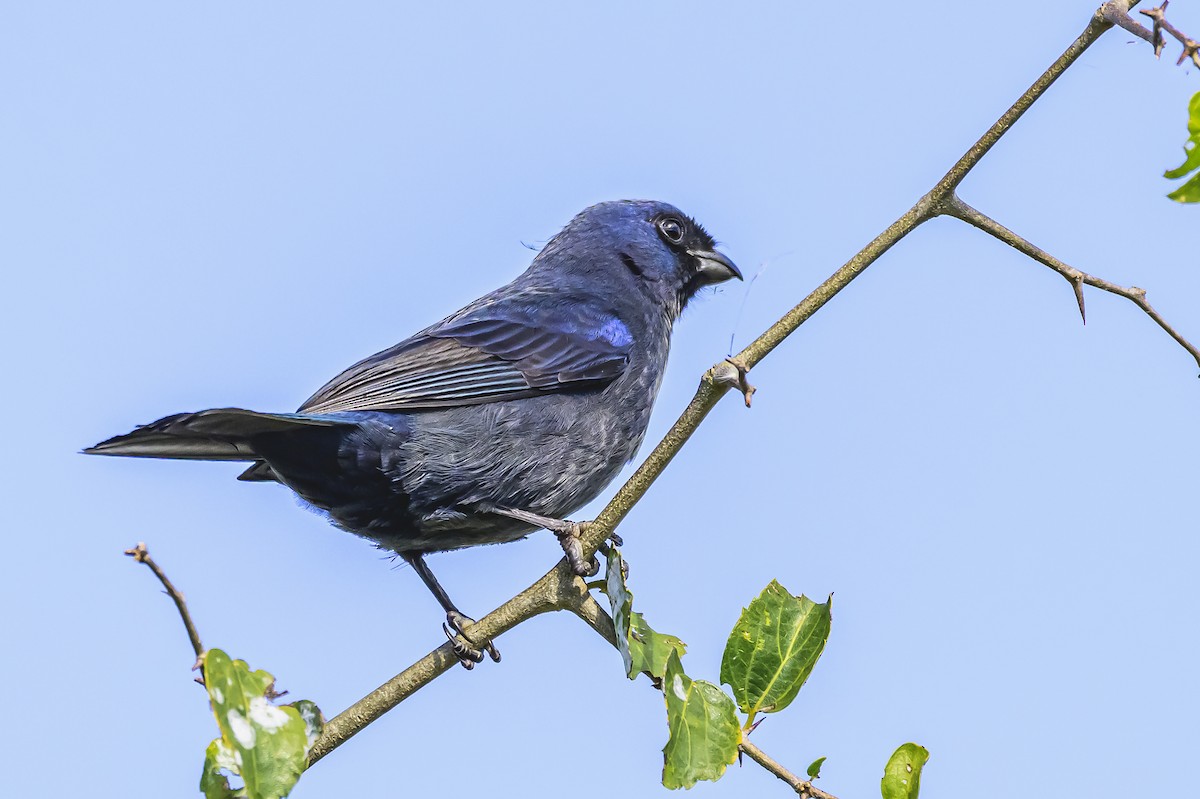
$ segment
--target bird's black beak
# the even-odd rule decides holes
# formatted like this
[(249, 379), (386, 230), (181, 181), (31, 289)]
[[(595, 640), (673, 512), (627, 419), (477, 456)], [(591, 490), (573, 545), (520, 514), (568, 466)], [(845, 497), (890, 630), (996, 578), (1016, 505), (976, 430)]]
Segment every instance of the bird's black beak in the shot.
[(714, 284), (723, 282), (732, 278), (743, 279), (742, 273), (734, 263), (724, 254), (715, 250), (687, 250), (688, 254), (692, 256), (696, 262), (698, 275), (704, 284)]

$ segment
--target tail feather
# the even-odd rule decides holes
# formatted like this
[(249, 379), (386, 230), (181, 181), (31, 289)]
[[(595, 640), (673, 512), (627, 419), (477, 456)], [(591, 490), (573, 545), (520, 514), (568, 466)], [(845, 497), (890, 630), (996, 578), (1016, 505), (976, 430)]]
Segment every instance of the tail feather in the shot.
[(234, 408), (224, 408), (172, 415), (84, 449), (83, 453), (117, 456), (230, 461), (260, 461), (251, 443), (252, 437), (270, 433), (291, 431), (305, 427), (331, 427), (348, 424), (343, 420), (297, 414), (269, 414)]
[(259, 460), (239, 475), (237, 479), (241, 481), (252, 482), (279, 482), (279, 479), (271, 465), (265, 461)]

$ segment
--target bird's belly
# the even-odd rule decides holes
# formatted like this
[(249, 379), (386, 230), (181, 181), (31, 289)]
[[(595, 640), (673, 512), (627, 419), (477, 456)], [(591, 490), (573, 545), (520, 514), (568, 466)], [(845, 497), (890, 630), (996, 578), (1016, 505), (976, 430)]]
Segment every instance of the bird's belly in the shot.
[(514, 508), (553, 518), (565, 518), (597, 496), (635, 453), (645, 430), (645, 421), (608, 408), (598, 395), (554, 395), (524, 400), (421, 414), (413, 417), (414, 433), (402, 448), (401, 469), (393, 477), (409, 499), (409, 511), (416, 523), (405, 537), (424, 552), (519, 539), (535, 528), (487, 511), (494, 507)]

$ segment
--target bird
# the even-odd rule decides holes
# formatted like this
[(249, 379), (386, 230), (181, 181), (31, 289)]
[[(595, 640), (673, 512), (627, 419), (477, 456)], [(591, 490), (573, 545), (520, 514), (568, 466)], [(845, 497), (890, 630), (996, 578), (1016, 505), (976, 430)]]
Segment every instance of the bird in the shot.
[(500, 661), (494, 644), (471, 645), (464, 632), (474, 622), (454, 604), (424, 561), (428, 554), (519, 539), (541, 527), (557, 535), (573, 572), (584, 577), (597, 573), (599, 563), (583, 561), (579, 525), (566, 518), (599, 495), (640, 448), (664, 374), (673, 327), (686, 305), (703, 289), (743, 275), (700, 224), (669, 203), (645, 200), (600, 202), (581, 211), (536, 254), (528, 268), (514, 280), (399, 343), (354, 364), (321, 387), (292, 414), (221, 408), (170, 415), (82, 450), (95, 455), (249, 462), (239, 480), (283, 484), (339, 528), (367, 539), (409, 562), (447, 614), (444, 629), (460, 662), (469, 669), (486, 654)]

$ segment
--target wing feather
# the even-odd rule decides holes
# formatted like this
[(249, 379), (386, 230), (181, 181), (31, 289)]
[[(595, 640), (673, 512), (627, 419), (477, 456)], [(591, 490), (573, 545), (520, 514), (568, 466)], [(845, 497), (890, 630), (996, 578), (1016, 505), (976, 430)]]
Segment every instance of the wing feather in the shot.
[(626, 325), (595, 301), (546, 305), (540, 296), (520, 295), (478, 303), (406, 341), (362, 361), (343, 372), (306, 401), (300, 410), (308, 414), (358, 410), (417, 410), (506, 400), (606, 383), (618, 377), (626, 368), (633, 339)]

